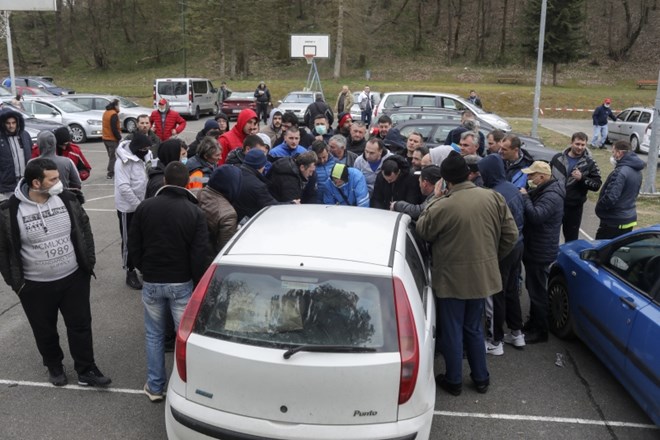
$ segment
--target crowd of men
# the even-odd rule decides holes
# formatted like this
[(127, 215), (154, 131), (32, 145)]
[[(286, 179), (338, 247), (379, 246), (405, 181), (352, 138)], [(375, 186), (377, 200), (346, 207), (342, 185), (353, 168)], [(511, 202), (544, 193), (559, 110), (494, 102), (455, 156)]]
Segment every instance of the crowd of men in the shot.
[[(126, 285), (142, 291), (148, 364), (144, 391), (153, 402), (162, 401), (166, 381), (164, 355), (194, 287), (215, 254), (229, 241), (240, 227), (264, 207), (279, 204), (330, 204), (407, 212), (417, 223), (418, 238), (428, 243), (439, 310), (440, 348), (448, 371), (437, 377), (438, 386), (456, 396), (462, 391), (461, 362), (465, 350), (478, 392), (487, 392), (489, 381), (485, 355), (503, 355), (505, 343), (517, 348), (548, 340), (548, 272), (558, 253), (562, 228), (565, 242), (578, 238), (587, 191), (600, 191), (595, 213), (601, 219), (596, 238), (612, 238), (632, 230), (637, 221), (635, 206), (644, 164), (624, 141), (613, 144), (611, 160), (615, 168), (603, 184), (598, 166), (587, 149), (588, 136), (580, 132), (573, 134), (570, 145), (548, 163), (533, 160), (517, 136), (496, 130), (483, 137), (472, 114), (466, 111), (460, 125), (451, 131), (444, 145), (428, 149), (422, 134), (414, 132), (404, 139), (386, 114), (371, 125), (372, 98), (368, 86), (360, 95), (361, 121), (351, 118), (352, 94), (345, 85), (337, 98), (337, 116), (321, 96), (306, 110), (303, 122), (293, 113), (266, 110), (271, 96), (262, 82), (255, 92), (260, 110), (243, 109), (231, 129), (226, 114), (208, 120), (189, 146), (179, 136), (187, 122), (162, 99), (152, 114), (139, 116), (136, 131), (122, 139), (118, 123), (119, 101), (110, 102), (103, 117), (103, 140), (108, 152), (107, 178), (113, 180)], [(80, 385), (106, 386), (111, 382), (94, 364), (90, 323), (89, 284), (95, 261), (93, 240), (80, 187), (92, 168), (64, 133), (41, 132), (34, 150), (20, 114), (10, 110), (0, 113), (0, 192), (5, 200), (0, 207), (0, 270), (6, 282), (18, 293), (53, 385), (67, 384), (56, 328), (58, 310), (63, 313)], [(530, 316), (525, 322), (519, 302), (522, 264), (525, 268), (524, 280), (530, 300)], [(484, 312), (487, 318), (486, 329), (481, 325)]]

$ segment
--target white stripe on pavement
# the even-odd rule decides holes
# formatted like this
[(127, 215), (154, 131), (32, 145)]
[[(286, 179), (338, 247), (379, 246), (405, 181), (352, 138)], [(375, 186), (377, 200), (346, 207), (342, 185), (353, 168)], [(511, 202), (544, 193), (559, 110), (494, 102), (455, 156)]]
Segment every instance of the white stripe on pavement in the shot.
[(86, 202), (96, 201), (99, 200), (111, 198), (113, 198), (116, 196), (113, 194), (111, 195), (110, 195), (99, 197), (88, 199), (86, 199)]
[(440, 416), (453, 417), (479, 418), (490, 419), (549, 422), (556, 423), (566, 423), (588, 425), (608, 426), (632, 428), (651, 429), (659, 429), (654, 425), (645, 424), (614, 421), (594, 420), (588, 419), (555, 417), (533, 416), (509, 414), (498, 414), (476, 413), (441, 411), (434, 411), (434, 415)]
[(587, 239), (591, 241), (595, 239), (593, 238), (586, 233), (581, 227), (579, 231), (579, 232), (583, 234)]
[(143, 390), (116, 388), (109, 387), (109, 388), (96, 387), (73, 385), (68, 385), (60, 387), (57, 387), (48, 382), (17, 381), (13, 380), (4, 380), (0, 379), (0, 385), (8, 385), (9, 387), (22, 386), (36, 387), (53, 388), (87, 391), (107, 392), (129, 394), (144, 394)]
[(85, 211), (88, 212), (117, 212), (117, 210), (113, 209), (89, 208), (85, 208)]

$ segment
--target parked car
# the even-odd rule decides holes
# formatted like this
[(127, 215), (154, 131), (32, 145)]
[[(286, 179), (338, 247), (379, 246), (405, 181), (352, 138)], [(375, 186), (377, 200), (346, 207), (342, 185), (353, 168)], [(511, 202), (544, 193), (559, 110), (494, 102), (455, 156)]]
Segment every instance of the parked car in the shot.
[(0, 113), (4, 110), (10, 109), (21, 114), (24, 120), (25, 126), (25, 130), (31, 135), (32, 142), (36, 143), (37, 136), (40, 131), (45, 130), (53, 131), (58, 128), (63, 126), (63, 124), (51, 121), (38, 119), (31, 114), (9, 104), (5, 103), (0, 111)]
[(468, 110), (472, 111), (480, 122), (489, 124), (495, 128), (502, 130), (506, 132), (511, 131), (511, 127), (506, 120), (494, 113), (487, 112), (457, 95), (444, 93), (432, 92), (393, 92), (389, 93), (385, 93), (374, 111), (373, 119), (376, 120), (382, 114), (383, 110), (395, 107), (420, 107), (429, 108), (434, 107), (457, 110), (459, 111)]
[(17, 95), (18, 94), (20, 94), (24, 96), (53, 96), (52, 94), (43, 89), (35, 87), (16, 86)]
[(660, 224), (626, 234), (613, 240), (589, 241), (579, 240), (561, 246), (557, 260), (551, 269), (548, 289), (551, 315), (550, 330), (559, 337), (569, 338), (575, 335), (587, 345), (623, 385), (656, 425), (660, 425), (660, 330)]
[(136, 129), (138, 116), (145, 114), (150, 115), (153, 110), (142, 106), (126, 98), (116, 95), (77, 94), (66, 97), (89, 110), (99, 110), (104, 112), (108, 104), (114, 99), (118, 99), (120, 103), (120, 111), (119, 116), (122, 129), (127, 132), (132, 132)]
[(59, 98), (47, 99), (40, 97), (26, 97), (22, 104), (26, 112), (33, 114), (36, 118), (57, 122), (68, 126), (71, 133), (72, 142), (77, 143), (81, 143), (91, 138), (100, 138), (102, 134), (102, 116), (103, 112), (96, 110), (88, 110), (76, 103), (66, 98)]
[(5, 86), (0, 86), (0, 100), (4, 101), (8, 99), (12, 100), (11, 99), (15, 96), (11, 93), (11, 91), (4, 87)]
[[(16, 86), (29, 87), (42, 89), (51, 94), (57, 96), (62, 95), (75, 94), (74, 90), (61, 87), (54, 84), (52, 78), (48, 77), (32, 76), (15, 76)], [(6, 87), (11, 87), (11, 77), (7, 77), (2, 80), (2, 85)]]
[[(170, 379), (166, 401), (166, 427), (169, 440), (200, 438), (375, 439), (429, 439), (435, 401), (433, 358), (435, 338), (435, 309), (428, 268), (414, 240), (410, 216), (394, 212), (343, 206), (307, 205), (298, 206), (280, 205), (263, 209), (224, 247), (197, 286), (184, 313), (177, 333), (174, 370)], [(333, 239), (332, 246), (301, 238), (313, 235), (320, 231)], [(357, 230), (370, 230), (368, 234), (345, 234), (346, 224)], [(273, 235), (274, 224), (288, 225)]]
[(170, 108), (176, 111), (183, 116), (189, 116), (198, 121), (201, 114), (205, 113), (213, 115), (218, 112), (217, 99), (217, 89), (213, 87), (211, 81), (205, 78), (162, 78), (154, 80), (153, 91), (153, 108), (157, 108), (157, 103), (163, 98), (167, 100)]
[(616, 121), (608, 120), (608, 141), (612, 143), (621, 140), (630, 141), (632, 148), (636, 152), (640, 152), (640, 145), (647, 127), (652, 122), (654, 109), (653, 108), (641, 107), (632, 107), (624, 110), (616, 115)]
[[(463, 114), (458, 110), (438, 108), (436, 107), (429, 108), (421, 107), (395, 107), (390, 109), (384, 109), (382, 115), (383, 113), (391, 117), (393, 126), (406, 121), (424, 119), (439, 119), (455, 121), (456, 125), (459, 125)], [(490, 127), (487, 123), (486, 125)]]
[(283, 113), (287, 111), (293, 112), (297, 116), (300, 123), (303, 123), (304, 119), (304, 114), (308, 106), (315, 101), (315, 95), (321, 92), (305, 91), (295, 91), (289, 93), (286, 97), (278, 102), (278, 107)]
[[(643, 140), (641, 144), (639, 150), (647, 154), (650, 152), (650, 147), (651, 143), (650, 143), (652, 128), (652, 124), (649, 124), (646, 129)], [(658, 157), (660, 157), (660, 145), (658, 147)], [(660, 144), (660, 133), (657, 140), (659, 144)]]
[[(421, 134), (427, 147), (431, 148), (444, 144), (445, 139), (450, 131), (460, 125), (460, 121), (448, 119), (414, 119), (403, 122), (400, 122), (397, 126), (402, 136), (406, 139), (413, 132), (417, 132)], [(558, 152), (545, 146), (540, 140), (524, 135), (513, 133), (517, 135), (521, 140), (523, 148), (529, 152), (534, 159), (549, 162)], [(483, 123), (480, 126), (480, 131), (485, 136), (495, 128)]]
[(241, 92), (233, 91), (230, 97), (228, 98), (222, 103), (221, 112), (227, 115), (229, 119), (237, 119), (239, 113), (244, 109), (249, 108), (256, 111), (256, 99), (254, 96), (254, 92)]
[[(361, 112), (358, 101), (359, 95), (363, 92), (361, 91), (357, 92), (353, 92), (354, 103), (350, 110), (351, 117), (353, 121), (361, 121)], [(382, 95), (380, 92), (371, 91), (370, 92), (373, 97), (374, 102), (374, 106), (376, 106), (380, 103)]]

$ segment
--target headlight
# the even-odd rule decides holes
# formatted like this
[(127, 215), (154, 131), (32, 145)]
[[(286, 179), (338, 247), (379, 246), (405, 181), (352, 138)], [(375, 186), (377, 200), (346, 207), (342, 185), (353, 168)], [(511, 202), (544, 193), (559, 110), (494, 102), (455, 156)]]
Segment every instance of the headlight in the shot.
[(87, 124), (92, 125), (102, 125), (102, 121), (100, 120), (86, 120)]

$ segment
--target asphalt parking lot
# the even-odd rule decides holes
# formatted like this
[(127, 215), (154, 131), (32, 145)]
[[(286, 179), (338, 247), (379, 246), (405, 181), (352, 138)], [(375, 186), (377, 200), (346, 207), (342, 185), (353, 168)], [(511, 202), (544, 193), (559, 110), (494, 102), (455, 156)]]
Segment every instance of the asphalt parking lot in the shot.
[[(125, 286), (121, 262), (118, 224), (114, 203), (112, 182), (105, 179), (106, 152), (101, 141), (81, 145), (93, 168), (91, 176), (83, 187), (87, 201), (85, 206), (90, 218), (95, 238), (97, 259), (96, 279), (92, 279), (92, 310), (96, 360), (100, 369), (114, 380), (111, 387), (102, 391), (72, 385), (57, 389), (49, 383), (30, 329), (16, 295), (4, 283), (0, 283), (0, 388), (0, 439), (61, 439), (66, 440), (165, 439), (164, 404), (152, 404), (142, 392), (145, 376), (145, 355), (141, 294)], [(489, 392), (483, 396), (465, 384), (463, 393), (457, 398), (438, 390), (431, 439), (659, 439), (660, 432), (622, 387), (588, 349), (578, 341), (565, 342), (552, 337), (548, 343), (527, 347), (521, 352), (506, 346), (504, 356), (488, 358), (492, 382)], [(71, 383), (76, 383), (73, 363), (67, 352), (64, 326), (60, 325), (65, 358), (64, 364)], [(597, 227), (592, 208), (586, 206), (583, 228), (586, 234), (593, 236)], [(182, 137), (191, 142), (203, 121), (190, 121)], [(438, 373), (444, 371), (440, 359), (436, 365)], [(170, 353), (167, 364), (171, 369), (172, 357)]]

